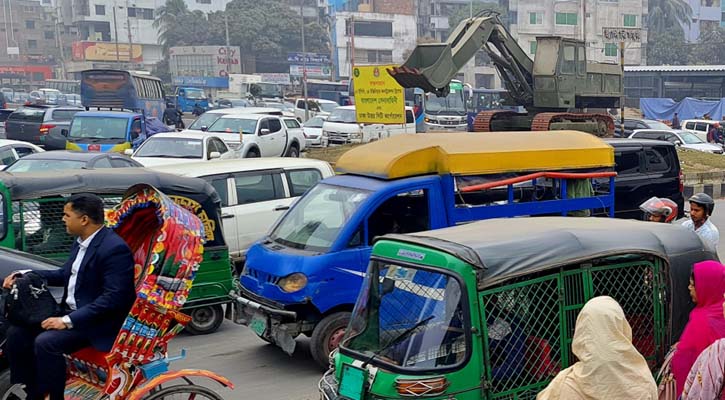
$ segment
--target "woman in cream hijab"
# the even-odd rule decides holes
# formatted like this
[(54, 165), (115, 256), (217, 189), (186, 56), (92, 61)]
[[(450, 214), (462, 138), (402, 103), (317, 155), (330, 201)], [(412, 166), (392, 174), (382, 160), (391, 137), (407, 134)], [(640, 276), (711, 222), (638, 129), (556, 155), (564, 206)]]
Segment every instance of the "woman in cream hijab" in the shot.
[(656, 400), (658, 396), (656, 384), (644, 358), (635, 348), (632, 343), (632, 331), (619, 304), (612, 297), (603, 296), (592, 299), (585, 304), (577, 318), (572, 345), (573, 352), (580, 361), (559, 373), (544, 391), (538, 394), (537, 400), (565, 400), (629, 399)]

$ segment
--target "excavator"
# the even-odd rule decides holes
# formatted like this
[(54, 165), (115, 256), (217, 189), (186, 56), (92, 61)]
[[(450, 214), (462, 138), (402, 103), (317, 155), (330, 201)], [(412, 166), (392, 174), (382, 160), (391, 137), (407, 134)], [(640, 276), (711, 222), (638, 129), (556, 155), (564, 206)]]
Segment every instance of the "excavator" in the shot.
[(587, 62), (586, 47), (584, 41), (554, 36), (538, 37), (535, 61), (530, 58), (508, 31), (496, 12), (484, 11), (477, 16), (461, 21), (446, 43), (419, 44), (402, 66), (387, 69), (392, 77), (404, 88), (419, 88), (439, 96), (447, 95), (450, 82), (464, 65), (481, 49), (487, 53), (501, 77), (512, 101), (526, 109), (526, 114), (508, 110), (492, 110), (480, 112), (475, 118), (474, 132), (531, 130), (536, 131), (561, 130), (578, 130), (588, 132), (600, 137), (611, 137), (614, 133), (614, 120), (608, 113), (587, 113), (585, 109), (597, 109), (618, 108), (622, 97), (623, 89), (623, 75), (621, 67), (615, 64)]

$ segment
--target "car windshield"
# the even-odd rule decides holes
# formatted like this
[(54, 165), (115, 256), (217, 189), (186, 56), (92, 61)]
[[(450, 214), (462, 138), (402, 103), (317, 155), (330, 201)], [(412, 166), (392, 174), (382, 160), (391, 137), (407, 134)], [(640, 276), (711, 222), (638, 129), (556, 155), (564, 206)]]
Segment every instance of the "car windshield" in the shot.
[(306, 122), (304, 123), (304, 127), (313, 128), (322, 128), (322, 126), (325, 121), (323, 118), (317, 117), (313, 117)]
[(659, 121), (653, 120), (648, 120), (646, 121), (645, 121), (647, 125), (650, 129), (656, 129), (671, 130), (671, 127)]
[(328, 122), (351, 123), (356, 123), (356, 113), (354, 109), (347, 109), (337, 108), (331, 113), (327, 120)]
[(192, 100), (206, 100), (207, 98), (203, 90), (199, 89), (186, 89), (186, 98)]
[(82, 139), (86, 138), (91, 139), (110, 139), (125, 140), (127, 134), (128, 118), (100, 117), (80, 116), (76, 115), (72, 122), (69, 134), (69, 138)]
[(176, 158), (203, 159), (203, 142), (199, 139), (152, 137), (145, 141), (139, 148), (134, 155), (134, 157), (151, 157)]
[(204, 113), (193, 122), (189, 127), (189, 129), (194, 130), (200, 130), (204, 127), (209, 127), (216, 121), (223, 116), (223, 114), (213, 113)]
[(8, 172), (40, 172), (58, 170), (81, 169), (87, 164), (83, 161), (67, 160), (61, 160), (55, 159), (51, 160), (35, 159), (19, 159), (4, 170)]
[(246, 107), (249, 105), (249, 101), (241, 99), (233, 99), (228, 101), (230, 103), (232, 107)]
[(406, 266), (374, 260), (370, 264), (341, 347), (341, 351), (358, 353), (360, 359), (370, 359), (371, 364), (384, 368), (391, 365), (408, 370), (447, 368), (461, 363), (465, 358), (467, 347), (467, 320), (463, 306), (464, 292), (459, 281), (446, 273)]
[(371, 195), (368, 191), (322, 184), (318, 184), (308, 191), (296, 204), (290, 211), (286, 213), (270, 234), (270, 239), (283, 245), (297, 249), (321, 252), (329, 250), (342, 229), (359, 207)]
[(320, 107), (323, 112), (332, 113), (339, 105), (336, 103), (319, 102)]
[(210, 132), (233, 133), (254, 134), (256, 129), (257, 121), (256, 119), (228, 118), (221, 118), (210, 126), (208, 130)]
[(682, 139), (684, 142), (684, 144), (700, 144), (705, 142), (702, 140), (694, 134), (690, 132), (680, 132), (679, 135)]

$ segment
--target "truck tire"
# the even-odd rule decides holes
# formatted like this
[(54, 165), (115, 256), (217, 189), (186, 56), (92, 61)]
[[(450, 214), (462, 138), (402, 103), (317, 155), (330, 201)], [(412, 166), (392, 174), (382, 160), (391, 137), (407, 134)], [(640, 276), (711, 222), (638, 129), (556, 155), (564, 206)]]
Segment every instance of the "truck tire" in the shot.
[(329, 353), (338, 346), (344, 334), (351, 317), (351, 312), (336, 312), (325, 317), (317, 324), (313, 331), (310, 341), (310, 351), (313, 358), (324, 370), (329, 367)]
[(187, 312), (193, 319), (187, 324), (186, 329), (191, 335), (204, 335), (212, 333), (216, 331), (224, 320), (224, 312), (222, 307), (220, 304), (204, 306), (193, 308)]
[(247, 158), (259, 158), (260, 156), (260, 154), (258, 150), (256, 149), (250, 149), (247, 154), (246, 157)]
[(300, 154), (298, 146), (296, 143), (293, 143), (287, 153), (287, 157), (298, 158)]

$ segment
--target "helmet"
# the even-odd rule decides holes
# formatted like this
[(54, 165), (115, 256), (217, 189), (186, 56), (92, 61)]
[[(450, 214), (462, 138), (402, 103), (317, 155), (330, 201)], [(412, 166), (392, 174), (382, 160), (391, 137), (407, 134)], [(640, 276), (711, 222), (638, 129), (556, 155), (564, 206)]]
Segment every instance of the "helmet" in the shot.
[(640, 205), (640, 209), (646, 213), (651, 215), (662, 216), (665, 218), (663, 222), (668, 223), (672, 222), (678, 216), (678, 207), (675, 202), (667, 198), (652, 197)]
[(691, 196), (688, 200), (688, 202), (695, 203), (703, 207), (707, 210), (707, 215), (711, 215), (714, 209), (715, 203), (712, 197), (704, 193), (698, 193)]

